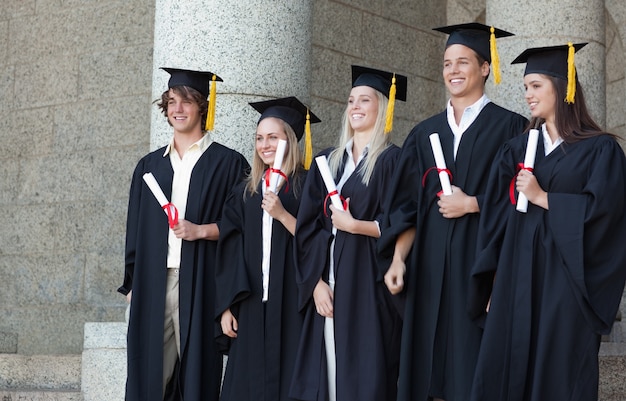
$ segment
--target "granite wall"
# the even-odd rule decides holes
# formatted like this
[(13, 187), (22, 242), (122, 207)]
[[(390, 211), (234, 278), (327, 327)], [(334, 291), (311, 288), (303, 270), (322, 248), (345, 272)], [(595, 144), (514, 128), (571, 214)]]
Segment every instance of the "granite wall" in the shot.
[[(130, 176), (137, 160), (155, 146), (150, 137), (153, 90), (155, 35), (155, 0), (23, 0), (3, 2), (0, 6), (0, 138), (0, 202), (3, 218), (0, 234), (0, 353), (41, 354), (81, 353), (84, 322), (124, 321), (125, 300), (115, 291), (122, 278), (126, 205)], [(396, 71), (409, 77), (408, 102), (397, 102), (394, 141), (400, 145), (414, 123), (442, 109), (446, 98), (441, 76), (441, 55), (445, 37), (432, 31), (432, 27), (471, 20), (485, 22), (487, 0), (314, 0), (311, 12), (311, 52), (307, 85), (294, 87), (308, 93), (313, 111), (325, 121), (314, 126), (314, 146), (316, 151), (335, 143), (345, 102), (350, 89), (350, 64), (358, 64)], [(605, 0), (606, 56), (606, 121), (608, 129), (626, 135), (625, 60), (623, 41), (626, 37), (626, 4), (621, 0)], [(248, 24), (261, 23), (268, 17), (262, 11), (246, 16)], [(249, 145), (242, 142), (232, 145), (249, 155)], [(235, 87), (231, 95), (243, 95), (247, 87)], [(214, 0), (204, 0), (204, 9), (210, 10)], [(224, 116), (233, 110), (222, 110)]]

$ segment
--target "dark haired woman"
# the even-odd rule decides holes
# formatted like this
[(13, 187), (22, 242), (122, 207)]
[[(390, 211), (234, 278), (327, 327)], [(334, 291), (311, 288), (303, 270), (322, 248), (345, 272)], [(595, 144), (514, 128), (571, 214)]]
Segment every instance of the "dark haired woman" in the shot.
[[(610, 332), (620, 302), (626, 277), (626, 159), (614, 136), (603, 131), (591, 118), (586, 106), (581, 87), (572, 70), (574, 52), (585, 45), (584, 44), (528, 49), (513, 62), (527, 62), (524, 79), (525, 95), (532, 117), (530, 126), (539, 130), (534, 168), (518, 167), (524, 161), (528, 134), (513, 139), (502, 147), (491, 172), (479, 236), (479, 254), (473, 269), (470, 308), (474, 317), (480, 320), (487, 316), (472, 393), (473, 401), (596, 400), (598, 391), (598, 355), (601, 336)], [(524, 194), (529, 202), (526, 214), (516, 210), (514, 189)]]

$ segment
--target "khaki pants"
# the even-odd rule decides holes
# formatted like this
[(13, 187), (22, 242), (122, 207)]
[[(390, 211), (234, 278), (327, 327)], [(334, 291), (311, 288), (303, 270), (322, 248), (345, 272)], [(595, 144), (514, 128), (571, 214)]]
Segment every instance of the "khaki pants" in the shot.
[(177, 361), (180, 357), (180, 331), (179, 308), (179, 269), (168, 268), (167, 278), (165, 311), (163, 348), (164, 346), (163, 363), (163, 394), (164, 396), (166, 387), (173, 374), (174, 369)]

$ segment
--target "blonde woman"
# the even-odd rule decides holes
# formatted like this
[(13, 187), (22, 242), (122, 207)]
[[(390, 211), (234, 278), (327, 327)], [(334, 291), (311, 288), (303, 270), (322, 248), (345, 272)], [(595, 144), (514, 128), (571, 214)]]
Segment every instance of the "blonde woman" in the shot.
[(326, 189), (316, 165), (312, 166), (304, 187), (296, 230), (299, 305), (306, 315), (292, 393), (293, 398), (304, 400), (395, 400), (396, 377), (399, 339), (399, 316), (384, 285), (376, 264), (376, 243), (380, 233), (378, 224), (387, 196), (387, 185), (399, 154), (399, 148), (391, 143), (389, 134), (385, 134), (387, 118), (391, 119), (388, 103), (396, 100), (387, 96), (395, 91), (397, 100), (406, 100), (406, 77), (379, 70), (353, 66), (352, 86), (343, 118), (343, 124), (338, 146), (320, 153), (328, 158), (330, 168), (339, 193), (344, 201), (344, 211), (328, 205)]
[[(295, 96), (250, 104), (261, 113), (255, 135), (255, 149), (251, 172), (247, 180), (233, 190), (225, 205), (220, 228), (217, 257), (216, 296), (217, 317), (222, 329), (221, 340), (228, 339), (231, 345), (220, 400), (243, 400), (276, 401), (291, 400), (287, 395), (291, 379), (302, 322), (302, 318), (297, 309), (296, 286), (293, 245), (293, 237), (302, 186), (306, 172), (303, 167), (298, 141), (304, 133), (307, 109)], [(287, 142), (280, 171), (272, 171), (280, 139)], [(281, 178), (275, 194), (268, 188), (269, 176), (272, 172)], [(309, 112), (311, 123), (319, 122), (316, 116)]]

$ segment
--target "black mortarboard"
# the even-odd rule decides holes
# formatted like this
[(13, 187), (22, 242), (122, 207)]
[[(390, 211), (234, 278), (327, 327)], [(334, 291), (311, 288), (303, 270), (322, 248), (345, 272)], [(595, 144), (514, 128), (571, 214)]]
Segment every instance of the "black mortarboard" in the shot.
[(205, 71), (197, 71), (175, 68), (160, 67), (171, 75), (168, 84), (168, 88), (179, 86), (187, 86), (196, 90), (206, 97), (209, 97), (209, 101), (205, 129), (212, 132), (214, 126), (215, 116), (216, 90), (215, 81), (223, 82), (223, 79), (211, 72)]
[[(210, 83), (214, 74), (211, 72), (207, 72), (188, 70), (183, 69), (162, 67), (162, 69), (171, 75), (168, 84), (168, 89), (177, 86), (187, 86), (197, 90), (207, 98), (209, 94)], [(216, 75), (216, 81), (223, 82), (222, 78), (221, 78)]]
[(310, 117), (310, 123), (317, 123), (322, 121), (316, 116), (301, 102), (295, 97), (287, 97), (283, 98), (275, 99), (264, 101), (248, 103), (261, 114), (258, 122), (268, 117), (276, 117), (288, 123), (294, 131), (298, 140), (300, 140), (304, 132), (307, 114), (308, 113)]
[(563, 79), (568, 82), (566, 100), (569, 104), (574, 102), (576, 83), (576, 71), (574, 61), (574, 54), (579, 50), (583, 48), (587, 43), (570, 43), (563, 45), (533, 48), (525, 49), (511, 64), (526, 63), (524, 75), (534, 73), (543, 74)]
[(407, 77), (402, 75), (396, 74), (389, 72), (361, 66), (352, 65), (352, 87), (361, 86), (369, 86), (379, 91), (389, 98), (389, 94), (392, 84), (392, 80), (395, 75), (396, 81), (396, 91), (395, 98), (401, 101), (406, 101), (407, 89)]
[(493, 55), (491, 49), (491, 30), (493, 29), (494, 38), (512, 36), (515, 34), (479, 23), (466, 23), (465, 24), (451, 25), (432, 29), (449, 35), (446, 45), (446, 49), (449, 45), (460, 44), (469, 47), (491, 64)]
[[(548, 75), (560, 78), (567, 80), (568, 76), (568, 63), (569, 45), (547, 46), (545, 47), (531, 48), (524, 50), (511, 64), (527, 63), (524, 74), (536, 73)], [(588, 43), (578, 43), (572, 45), (575, 53)]]

